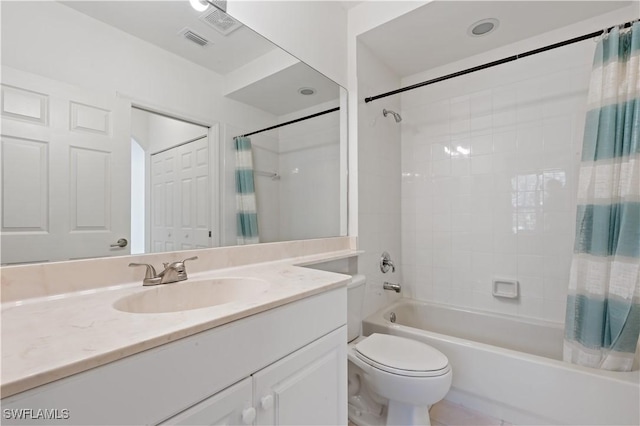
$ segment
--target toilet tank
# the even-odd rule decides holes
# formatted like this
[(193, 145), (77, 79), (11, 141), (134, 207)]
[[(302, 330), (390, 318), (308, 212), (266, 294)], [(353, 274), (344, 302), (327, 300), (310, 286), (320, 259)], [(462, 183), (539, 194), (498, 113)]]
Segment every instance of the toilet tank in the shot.
[(353, 275), (351, 282), (348, 286), (347, 303), (348, 301), (347, 308), (348, 310), (347, 315), (348, 337), (349, 342), (359, 337), (362, 323), (362, 310), (364, 299), (366, 279), (364, 275)]

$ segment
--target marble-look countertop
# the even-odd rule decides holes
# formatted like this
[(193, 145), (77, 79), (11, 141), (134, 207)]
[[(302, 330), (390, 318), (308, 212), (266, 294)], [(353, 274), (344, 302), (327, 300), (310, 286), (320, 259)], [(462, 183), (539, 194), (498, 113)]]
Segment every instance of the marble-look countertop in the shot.
[(247, 300), (193, 310), (169, 313), (140, 314), (117, 311), (112, 305), (119, 299), (132, 294), (151, 290), (158, 287), (142, 287), (141, 281), (69, 293), (10, 302), (1, 305), (2, 327), (2, 349), (1, 394), (2, 398), (120, 359), (169, 342), (313, 295), (344, 286), (349, 282), (350, 276), (299, 266), (339, 259), (358, 255), (352, 249), (244, 266), (189, 274), (189, 280), (169, 285), (188, 286), (189, 282), (212, 278), (246, 277), (266, 280), (271, 284), (264, 292)]

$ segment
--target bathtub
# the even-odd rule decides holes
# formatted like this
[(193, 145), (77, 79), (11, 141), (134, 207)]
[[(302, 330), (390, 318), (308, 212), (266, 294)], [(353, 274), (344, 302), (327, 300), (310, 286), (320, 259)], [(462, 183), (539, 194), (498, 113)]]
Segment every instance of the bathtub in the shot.
[[(443, 352), (448, 358), (453, 370), (453, 386), (445, 399), (515, 424), (640, 425), (640, 376), (638, 371), (626, 372), (610, 372), (578, 366), (561, 361), (563, 330), (561, 324), (533, 320), (405, 299), (396, 303), (370, 316), (363, 321), (363, 334), (382, 333), (406, 337), (425, 342)], [(396, 323), (390, 322), (391, 312), (395, 313)]]

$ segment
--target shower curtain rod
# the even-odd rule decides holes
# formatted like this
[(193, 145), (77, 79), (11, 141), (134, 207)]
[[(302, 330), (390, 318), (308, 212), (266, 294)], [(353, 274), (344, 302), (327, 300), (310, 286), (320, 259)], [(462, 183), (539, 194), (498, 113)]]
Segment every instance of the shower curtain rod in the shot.
[(600, 30), (581, 36), (522, 53), (484, 64), (422, 82), (374, 96), (365, 98), (365, 104), (378, 99), (397, 94), (450, 79), (499, 65), (519, 59), (571, 44), (589, 39), (606, 33), (616, 27), (627, 28), (640, 19), (636, 19), (626, 23), (608, 28), (604, 30)]
[(238, 137), (245, 137), (253, 135), (259, 133), (271, 130), (288, 125), (323, 115), (340, 110), (340, 107), (337, 107), (330, 109), (316, 113), (303, 117), (283, 123), (273, 126), (259, 130), (249, 133), (243, 135), (235, 136), (234, 139)]

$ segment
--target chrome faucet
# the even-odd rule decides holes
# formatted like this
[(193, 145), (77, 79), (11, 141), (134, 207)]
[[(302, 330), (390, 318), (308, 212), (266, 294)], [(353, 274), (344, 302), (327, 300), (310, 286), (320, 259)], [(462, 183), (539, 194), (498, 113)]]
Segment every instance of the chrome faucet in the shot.
[(383, 285), (383, 289), (386, 290), (391, 290), (397, 292), (395, 293), (400, 293), (401, 289), (401, 285), (399, 284), (384, 282)]
[(149, 264), (139, 263), (130, 263), (129, 267), (138, 266), (144, 266), (147, 268), (143, 282), (143, 286), (151, 286), (161, 284), (175, 283), (175, 282), (187, 280), (188, 277), (186, 271), (185, 262), (191, 260), (195, 260), (199, 258), (196, 256), (182, 260), (170, 263), (163, 263), (165, 269), (158, 274), (153, 266)]

